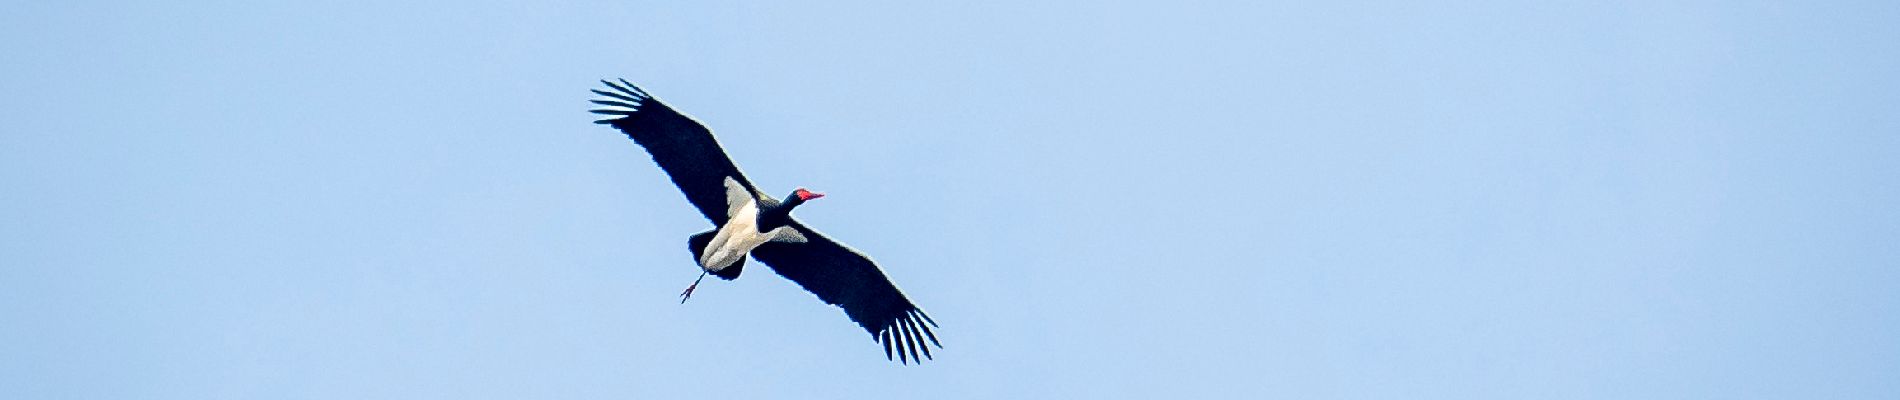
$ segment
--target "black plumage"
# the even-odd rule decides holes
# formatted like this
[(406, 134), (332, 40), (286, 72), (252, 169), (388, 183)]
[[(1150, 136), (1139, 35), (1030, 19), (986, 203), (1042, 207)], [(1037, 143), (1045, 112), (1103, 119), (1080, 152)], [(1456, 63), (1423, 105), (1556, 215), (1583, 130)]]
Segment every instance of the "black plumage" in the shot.
[[(730, 176), (760, 202), (759, 227), (762, 232), (778, 226), (789, 226), (806, 239), (802, 242), (770, 241), (753, 248), (751, 256), (831, 305), (840, 307), (884, 347), (886, 356), (908, 364), (932, 357), (929, 346), (942, 347), (932, 330), (937, 324), (910, 301), (884, 274), (870, 258), (811, 229), (788, 213), (804, 200), (795, 195), (782, 202), (760, 193), (724, 152), (708, 129), (664, 104), (623, 79), (617, 82), (602, 81), (610, 90), (591, 90), (604, 97), (592, 102), (606, 107), (591, 111), (608, 117), (594, 122), (608, 125), (620, 130), (646, 149), (691, 203), (717, 227), (729, 223), (725, 179)], [(709, 233), (694, 236), (689, 242), (696, 256), (710, 238)], [(722, 278), (731, 279), (738, 276), (735, 268)]]
[[(927, 336), (931, 343), (941, 347), (930, 328), (936, 325), (923, 311), (910, 302), (871, 259), (819, 233), (794, 219), (790, 225), (808, 239), (804, 243), (768, 242), (751, 251), (753, 257), (771, 267), (776, 273), (795, 282), (827, 303), (843, 308), (850, 319), (874, 335), (887, 331), (902, 331), (903, 338), (916, 347), (920, 335)], [(919, 353), (915, 347), (909, 350), (911, 359), (916, 360)], [(922, 355), (929, 356), (927, 346)]]
[(612, 126), (624, 133), (645, 148), (687, 198), (702, 214), (716, 225), (723, 225), (727, 222), (724, 178), (730, 176), (757, 195), (757, 191), (725, 153), (709, 130), (697, 122), (677, 112), (624, 80), (619, 84), (603, 80), (613, 91), (590, 90), (609, 99), (592, 99), (593, 103), (613, 107), (590, 110), (609, 117), (595, 122)]

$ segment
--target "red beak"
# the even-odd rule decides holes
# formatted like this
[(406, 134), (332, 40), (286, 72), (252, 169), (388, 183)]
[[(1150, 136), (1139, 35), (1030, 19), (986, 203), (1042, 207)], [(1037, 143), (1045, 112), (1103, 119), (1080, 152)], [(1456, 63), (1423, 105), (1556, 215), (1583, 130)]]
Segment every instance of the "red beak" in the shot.
[(825, 195), (823, 193), (813, 192), (806, 190), (802, 188), (796, 191), (796, 195), (802, 200), (810, 200), (824, 197)]

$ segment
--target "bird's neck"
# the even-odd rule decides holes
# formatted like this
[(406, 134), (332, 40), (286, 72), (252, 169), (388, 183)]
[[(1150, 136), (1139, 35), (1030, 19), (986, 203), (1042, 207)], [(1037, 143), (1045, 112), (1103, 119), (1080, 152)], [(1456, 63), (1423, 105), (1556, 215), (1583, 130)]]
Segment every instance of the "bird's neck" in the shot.
[(789, 224), (790, 220), (789, 213), (797, 206), (805, 202), (801, 198), (794, 196), (775, 206), (762, 210), (757, 217), (757, 227), (759, 231), (766, 232)]

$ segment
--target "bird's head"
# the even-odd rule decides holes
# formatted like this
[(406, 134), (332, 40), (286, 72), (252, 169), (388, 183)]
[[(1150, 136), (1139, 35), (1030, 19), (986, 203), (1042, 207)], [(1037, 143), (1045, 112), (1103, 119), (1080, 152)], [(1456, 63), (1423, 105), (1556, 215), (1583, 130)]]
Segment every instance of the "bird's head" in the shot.
[(825, 196), (824, 193), (814, 192), (801, 187), (796, 189), (791, 196), (797, 198), (800, 202), (821, 198)]

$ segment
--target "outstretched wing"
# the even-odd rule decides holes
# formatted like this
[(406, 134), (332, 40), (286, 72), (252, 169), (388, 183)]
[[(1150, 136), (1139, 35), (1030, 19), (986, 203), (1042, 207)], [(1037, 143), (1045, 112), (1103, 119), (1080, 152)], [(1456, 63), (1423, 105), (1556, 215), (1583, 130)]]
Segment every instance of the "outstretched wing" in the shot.
[(723, 150), (707, 128), (690, 118), (677, 112), (623, 79), (618, 83), (602, 80), (609, 90), (590, 90), (601, 97), (591, 102), (603, 106), (590, 111), (608, 117), (594, 122), (609, 125), (623, 132), (648, 151), (656, 163), (666, 172), (687, 198), (701, 213), (716, 225), (724, 225), (728, 219), (728, 200), (725, 180), (730, 177), (756, 196), (757, 190), (743, 175)]
[(841, 307), (852, 320), (860, 325), (885, 347), (887, 358), (891, 358), (894, 348), (899, 361), (920, 361), (931, 357), (929, 345), (942, 347), (932, 331), (936, 323), (902, 294), (899, 290), (868, 257), (830, 239), (794, 220), (791, 224), (804, 238), (804, 242), (772, 241), (761, 245), (752, 251), (753, 257), (771, 267), (775, 272), (797, 283), (826, 303)]

